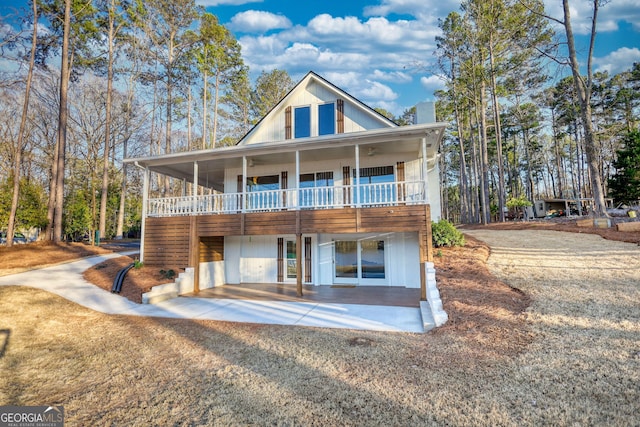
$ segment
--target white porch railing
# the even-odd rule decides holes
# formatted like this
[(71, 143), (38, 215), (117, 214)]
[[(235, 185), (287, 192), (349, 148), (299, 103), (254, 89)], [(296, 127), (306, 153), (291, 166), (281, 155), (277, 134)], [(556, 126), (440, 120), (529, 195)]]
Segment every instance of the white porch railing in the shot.
[(227, 214), (231, 213), (307, 209), (324, 209), (348, 207), (367, 207), (406, 204), (427, 204), (424, 181), (416, 182), (402, 182), (339, 186), (273, 190), (242, 193), (226, 193), (198, 196), (173, 197), (152, 199), (148, 200), (148, 216), (157, 217), (192, 215)]

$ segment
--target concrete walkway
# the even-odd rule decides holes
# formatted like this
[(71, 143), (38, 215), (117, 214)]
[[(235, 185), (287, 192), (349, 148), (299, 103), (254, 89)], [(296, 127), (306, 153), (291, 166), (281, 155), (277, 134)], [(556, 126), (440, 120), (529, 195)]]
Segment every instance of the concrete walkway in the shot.
[(195, 319), (268, 324), (383, 331), (410, 332), (424, 333), (422, 314), (419, 308), (346, 304), (326, 304), (306, 302), (256, 301), (242, 300), (193, 298), (179, 297), (151, 305), (138, 304), (118, 295), (106, 291), (84, 280), (82, 275), (85, 270), (107, 259), (118, 257), (130, 253), (116, 253), (86, 258), (81, 260), (7, 276), (0, 277), (0, 286), (19, 285), (41, 289), (55, 294), (93, 310), (108, 314)]

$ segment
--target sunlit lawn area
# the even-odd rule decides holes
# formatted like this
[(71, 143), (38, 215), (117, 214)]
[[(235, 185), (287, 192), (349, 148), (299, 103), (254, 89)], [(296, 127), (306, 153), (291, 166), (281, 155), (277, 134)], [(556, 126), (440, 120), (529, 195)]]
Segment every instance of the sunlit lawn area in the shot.
[[(46, 292), (17, 286), (0, 287), (0, 405), (64, 405), (68, 425), (554, 425), (635, 425), (640, 408), (640, 268), (632, 260), (638, 246), (603, 240), (593, 235), (586, 243), (589, 253), (579, 248), (568, 254), (570, 234), (536, 231), (537, 244), (530, 247), (530, 236), (511, 231), (499, 234), (489, 266), (497, 275), (511, 277), (524, 294), (501, 283), (484, 268), (488, 249), (472, 239), (466, 249), (444, 249), (438, 261), (438, 279), (450, 323), (427, 334), (388, 333), (117, 316), (99, 314)], [(602, 272), (582, 272), (577, 263), (596, 259), (591, 250), (611, 254)], [(548, 247), (552, 241), (563, 247), (550, 253)], [(576, 282), (565, 283), (569, 272)]]

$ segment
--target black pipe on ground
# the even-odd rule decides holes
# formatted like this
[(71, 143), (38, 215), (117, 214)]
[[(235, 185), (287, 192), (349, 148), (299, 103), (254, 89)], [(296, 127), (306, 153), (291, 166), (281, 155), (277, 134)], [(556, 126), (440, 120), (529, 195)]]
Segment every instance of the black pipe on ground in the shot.
[(131, 264), (122, 269), (117, 273), (116, 277), (113, 282), (111, 292), (114, 293), (120, 293), (122, 288), (123, 283), (126, 275), (130, 269), (134, 267), (135, 263), (131, 263)]

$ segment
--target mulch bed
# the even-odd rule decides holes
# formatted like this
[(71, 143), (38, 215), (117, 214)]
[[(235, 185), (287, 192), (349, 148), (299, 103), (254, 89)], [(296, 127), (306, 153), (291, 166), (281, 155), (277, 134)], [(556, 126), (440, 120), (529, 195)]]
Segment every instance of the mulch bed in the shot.
[(436, 251), (435, 264), (437, 281), (444, 309), (450, 318), (445, 325), (435, 330), (436, 335), (456, 332), (480, 343), (486, 339), (492, 340), (499, 352), (511, 354), (520, 352), (533, 338), (526, 325), (523, 314), (531, 302), (531, 298), (522, 292), (498, 280), (487, 270), (486, 263), (491, 251), (486, 244), (476, 239), (465, 236), (466, 243), (464, 247), (442, 248)]
[(582, 227), (577, 227), (575, 219), (561, 218), (550, 219), (527, 221), (518, 221), (499, 223), (493, 223), (486, 225), (480, 225), (476, 224), (470, 225), (464, 225), (458, 228), (464, 232), (465, 229), (485, 229), (508, 230), (519, 230), (536, 229), (591, 234), (597, 234), (604, 238), (609, 240), (640, 244), (640, 232), (630, 232), (616, 231), (615, 222), (630, 222), (635, 220), (624, 218), (611, 218), (613, 226), (608, 228)]
[[(169, 279), (160, 271), (163, 269), (144, 266), (140, 268), (133, 268), (129, 270), (122, 285), (120, 295), (134, 302), (138, 303), (142, 303), (142, 294), (149, 291), (154, 286), (172, 282), (176, 279)], [(105, 290), (111, 291), (114, 279), (119, 271), (135, 261), (136, 255), (132, 256), (124, 256), (106, 261), (96, 265), (85, 271), (83, 275), (84, 279)], [(174, 266), (173, 271), (179, 272), (178, 268)], [(166, 268), (167, 271), (172, 268)]]

